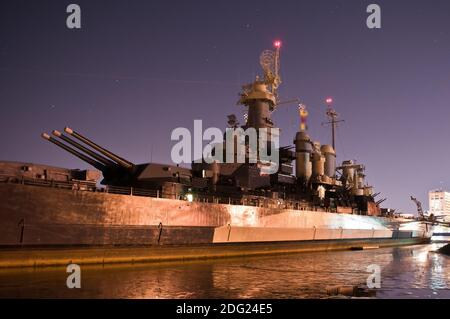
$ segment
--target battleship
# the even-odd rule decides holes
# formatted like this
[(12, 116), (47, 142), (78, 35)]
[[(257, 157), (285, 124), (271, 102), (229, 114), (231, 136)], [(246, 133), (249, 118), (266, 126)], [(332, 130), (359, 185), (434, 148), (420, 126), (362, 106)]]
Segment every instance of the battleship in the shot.
[[(293, 139), (293, 145), (278, 147), (278, 170), (271, 174), (264, 173), (264, 162), (227, 163), (196, 161), (188, 168), (175, 164), (160, 164), (154, 163), (136, 164), (106, 149), (72, 128), (41, 134), (45, 140), (70, 153), (94, 167), (86, 170), (62, 168), (25, 162), (0, 162), (0, 247), (11, 250), (42, 248), (62, 249), (87, 247), (108, 248), (127, 247), (128, 251), (141, 247), (149, 260), (155, 256), (181, 259), (283, 252), (362, 248), (428, 243), (432, 234), (428, 224), (419, 220), (405, 223), (380, 207), (384, 199), (376, 200), (378, 194), (365, 181), (365, 165), (347, 159), (337, 166), (334, 133), (338, 119), (331, 100), (327, 98), (329, 123), (332, 129), (332, 143), (323, 145), (309, 136), (306, 124), (308, 113), (304, 105), (299, 105), (299, 128)], [(271, 116), (284, 101), (280, 101), (277, 90), (281, 82), (280, 71), (280, 42), (276, 42), (273, 50), (265, 50), (260, 57), (263, 75), (250, 84), (244, 85), (238, 103), (246, 110), (245, 123), (240, 126), (235, 115), (228, 116), (228, 126), (233, 128), (276, 129)]]

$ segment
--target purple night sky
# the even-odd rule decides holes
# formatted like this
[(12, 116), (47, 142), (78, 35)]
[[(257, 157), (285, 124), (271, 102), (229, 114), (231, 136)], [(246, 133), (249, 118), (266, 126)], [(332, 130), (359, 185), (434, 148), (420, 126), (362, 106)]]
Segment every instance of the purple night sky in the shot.
[[(449, 161), (450, 157), (450, 0), (418, 1), (347, 0), (273, 1), (180, 1), (80, 1), (30, 1), (4, 0), (0, 12), (0, 160), (32, 162), (75, 168), (88, 168), (86, 164), (41, 138), (40, 133), (70, 126), (132, 162), (170, 162), (170, 132), (177, 127), (193, 127), (193, 119), (203, 119), (205, 126), (226, 127), (226, 115), (235, 113), (242, 122), (242, 108), (236, 105), (240, 85), (251, 82), (260, 71), (258, 60), (261, 51), (271, 47), (274, 39), (283, 40), (281, 68), (283, 82), (280, 91), (282, 101), (298, 97), (310, 108), (309, 131), (314, 140), (330, 144), (330, 131), (320, 123), (326, 121), (324, 97), (333, 96), (336, 110), (345, 121), (337, 131), (338, 161), (353, 159), (365, 164), (369, 182), (389, 200), (382, 205), (414, 213), (415, 208), (408, 195), (415, 195), (427, 205), (427, 191), (436, 188), (450, 189)], [(272, 117), (282, 131), (282, 144), (291, 144), (299, 122), (296, 106), (282, 106)], [(382, 29), (373, 31), (366, 27), (366, 6), (371, 3), (380, 4), (382, 11)], [(82, 30), (71, 30), (66, 27), (66, 6), (71, 3), (80, 4), (82, 12)]]

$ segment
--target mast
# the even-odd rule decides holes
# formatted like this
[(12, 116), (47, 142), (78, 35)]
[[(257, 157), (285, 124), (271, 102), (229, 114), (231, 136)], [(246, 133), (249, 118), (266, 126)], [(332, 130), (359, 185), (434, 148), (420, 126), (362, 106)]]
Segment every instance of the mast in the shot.
[(332, 106), (333, 102), (333, 98), (328, 98), (326, 99), (327, 109), (326, 114), (330, 122), (322, 123), (322, 125), (330, 125), (331, 127), (332, 146), (335, 151), (336, 151), (335, 138), (335, 133), (337, 125), (337, 123), (344, 122), (346, 121), (342, 120), (338, 120), (339, 114), (334, 110)]

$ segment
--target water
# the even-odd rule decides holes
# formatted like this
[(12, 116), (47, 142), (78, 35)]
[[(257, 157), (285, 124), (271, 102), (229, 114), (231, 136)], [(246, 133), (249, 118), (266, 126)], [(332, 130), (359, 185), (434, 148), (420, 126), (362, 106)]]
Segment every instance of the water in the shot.
[(375, 263), (381, 267), (381, 288), (377, 290), (377, 298), (450, 298), (450, 257), (432, 252), (442, 245), (427, 245), (389, 248), (361, 251), (349, 251), (306, 253), (291, 255), (196, 262), (180, 264), (101, 266), (81, 266), (81, 289), (67, 289), (66, 284), (67, 273), (65, 268), (54, 268), (0, 271), (0, 297), (19, 298), (252, 298), (327, 298), (326, 288), (335, 285), (354, 285), (365, 283), (369, 274), (366, 267)]

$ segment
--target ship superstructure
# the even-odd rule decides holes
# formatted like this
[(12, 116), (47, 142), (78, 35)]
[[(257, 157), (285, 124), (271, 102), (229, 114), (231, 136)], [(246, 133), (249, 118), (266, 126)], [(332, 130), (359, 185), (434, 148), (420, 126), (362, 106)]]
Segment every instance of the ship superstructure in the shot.
[[(243, 199), (247, 196), (257, 196), (302, 202), (306, 205), (327, 211), (351, 213), (376, 216), (380, 215), (379, 203), (374, 200), (372, 188), (365, 183), (364, 165), (348, 160), (337, 166), (335, 147), (312, 140), (304, 124), (307, 112), (304, 105), (299, 105), (299, 111), (301, 122), (299, 129), (294, 138), (294, 146), (279, 147), (278, 171), (273, 174), (264, 174), (262, 161), (250, 164), (246, 153), (246, 163), (193, 163), (191, 170), (172, 165), (163, 165), (151, 163), (137, 165), (105, 149), (71, 128), (66, 127), (64, 133), (55, 130), (52, 137), (44, 133), (43, 137), (98, 169), (104, 174), (102, 184), (119, 187), (131, 187), (156, 190), (169, 198), (182, 198), (191, 193), (194, 198), (212, 195), (229, 198)], [(230, 115), (228, 123), (230, 127), (252, 128), (258, 130), (262, 128), (269, 130), (269, 135), (275, 126), (271, 116), (280, 103), (277, 90), (281, 82), (279, 69), (280, 63), (280, 50), (281, 42), (277, 41), (275, 45), (275, 51), (266, 50), (261, 54), (260, 63), (264, 72), (263, 78), (257, 77), (255, 81), (243, 86), (238, 104), (246, 108), (246, 122), (240, 126), (234, 115)], [(329, 108), (327, 112), (332, 120), (334, 145), (334, 129), (336, 113), (328, 102)]]

